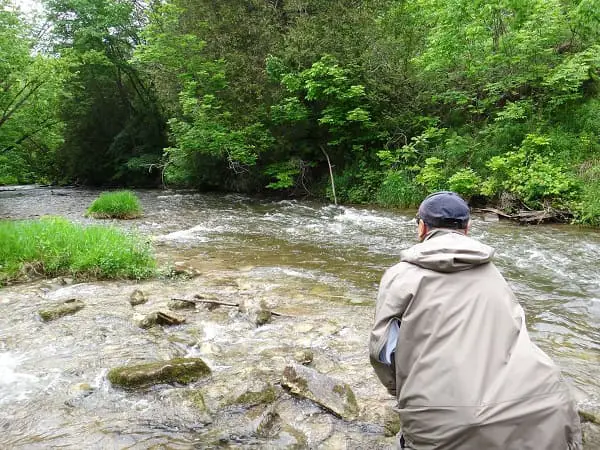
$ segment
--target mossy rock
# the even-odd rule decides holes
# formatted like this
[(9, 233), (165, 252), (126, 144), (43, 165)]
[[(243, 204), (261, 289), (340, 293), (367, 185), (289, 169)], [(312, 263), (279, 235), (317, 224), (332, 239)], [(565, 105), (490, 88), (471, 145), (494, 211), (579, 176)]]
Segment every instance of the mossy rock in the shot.
[(177, 299), (171, 299), (168, 303), (168, 308), (172, 310), (195, 309), (196, 307), (196, 302), (192, 301), (193, 300)]
[(142, 291), (138, 289), (136, 289), (130, 294), (130, 298), (129, 301), (132, 306), (135, 306), (146, 303), (148, 300), (148, 296)]
[(389, 437), (397, 435), (400, 432), (402, 425), (398, 412), (391, 407), (386, 406), (384, 412), (383, 418), (384, 434), (385, 436)]
[(179, 325), (185, 322), (185, 318), (177, 316), (169, 312), (163, 311), (158, 311), (147, 314), (138, 324), (139, 327), (146, 329), (150, 328), (156, 325), (160, 325), (169, 326)]
[(176, 358), (175, 359), (131, 366), (126, 366), (115, 368), (109, 371), (108, 376), (109, 381), (114, 385), (126, 388), (141, 388), (159, 384), (187, 384), (210, 375), (211, 370), (201, 358)]
[(307, 349), (301, 349), (303, 350), (296, 351), (294, 354), (294, 360), (299, 363), (303, 365), (310, 365), (313, 361), (314, 357), (314, 353), (311, 350)]
[(248, 406), (255, 406), (261, 404), (269, 404), (275, 402), (277, 399), (277, 392), (274, 386), (268, 384), (264, 389), (256, 391), (249, 390), (246, 392), (238, 396), (232, 403), (233, 404)]
[(596, 411), (579, 409), (578, 413), (580, 418), (582, 422), (588, 422), (592, 423), (596, 425), (600, 425), (600, 412)]
[(351, 388), (346, 384), (320, 373), (313, 369), (297, 364), (292, 363), (285, 367), (282, 379), (282, 385), (295, 395), (301, 397), (311, 400), (340, 418), (347, 420), (355, 420), (358, 416), (360, 410), (353, 392)]
[(38, 312), (42, 320), (46, 322), (59, 318), (66, 315), (73, 314), (82, 309), (86, 304), (80, 300), (74, 299), (69, 299), (60, 304), (49, 307), (44, 309), (40, 309)]

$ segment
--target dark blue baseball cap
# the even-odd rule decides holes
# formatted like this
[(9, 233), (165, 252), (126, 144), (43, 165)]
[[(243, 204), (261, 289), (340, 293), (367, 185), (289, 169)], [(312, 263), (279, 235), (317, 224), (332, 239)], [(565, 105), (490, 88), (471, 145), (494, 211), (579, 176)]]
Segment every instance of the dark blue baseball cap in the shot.
[(442, 228), (464, 229), (467, 228), (470, 216), (470, 210), (468, 205), (463, 198), (454, 192), (448, 191), (441, 191), (429, 195), (424, 199), (419, 208), (418, 213), (418, 217), (426, 223), (429, 227)]

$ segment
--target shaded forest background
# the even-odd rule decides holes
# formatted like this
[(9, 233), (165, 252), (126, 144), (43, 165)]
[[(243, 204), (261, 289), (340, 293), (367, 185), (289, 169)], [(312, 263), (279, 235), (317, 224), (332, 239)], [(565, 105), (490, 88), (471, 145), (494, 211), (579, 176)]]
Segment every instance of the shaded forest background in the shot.
[(565, 210), (578, 223), (600, 224), (600, 0), (368, 0), (180, 0), (145, 2), (117, 0), (44, 0), (44, 14), (24, 16), (6, 0), (0, 0), (0, 185), (31, 182), (112, 186), (160, 186), (333, 198), (329, 168), (331, 164), (338, 201), (403, 207), (414, 206), (429, 192), (451, 188), (477, 203), (493, 203), (507, 211), (524, 208)]

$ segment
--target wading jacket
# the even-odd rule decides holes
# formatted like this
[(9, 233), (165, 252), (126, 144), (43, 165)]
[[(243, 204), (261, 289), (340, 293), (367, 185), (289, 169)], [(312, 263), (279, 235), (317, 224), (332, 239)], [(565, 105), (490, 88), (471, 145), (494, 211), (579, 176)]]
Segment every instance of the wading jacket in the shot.
[[(495, 250), (460, 233), (447, 230), (432, 230), (424, 241), (401, 253), (401, 262), (387, 270), (381, 281), (376, 306), (375, 321), (369, 344), (371, 362), (379, 379), (397, 399), (403, 434), (410, 449), (468, 450), (566, 450), (581, 449), (581, 433), (578, 415), (569, 389), (556, 365), (531, 341), (526, 328), (524, 313), (510, 288), (491, 260)], [(392, 365), (383, 363), (382, 353), (395, 322), (400, 327)]]

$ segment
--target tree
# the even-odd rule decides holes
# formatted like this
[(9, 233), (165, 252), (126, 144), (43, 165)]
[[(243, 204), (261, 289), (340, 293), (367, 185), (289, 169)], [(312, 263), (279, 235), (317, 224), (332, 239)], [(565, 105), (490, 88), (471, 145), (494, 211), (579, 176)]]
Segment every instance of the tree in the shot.
[(154, 169), (159, 162), (165, 142), (164, 120), (152, 90), (130, 61), (134, 47), (139, 42), (138, 29), (141, 25), (140, 4), (136, 2), (117, 0), (47, 0), (46, 5), (52, 22), (56, 50), (68, 66), (69, 71), (61, 104), (61, 116), (65, 123), (65, 142), (57, 157), (70, 178), (83, 183), (94, 184), (114, 183), (123, 184), (142, 184), (155, 183), (161, 172)]
[(54, 153), (61, 140), (60, 130), (62, 125), (56, 114), (57, 101), (62, 81), (62, 69), (59, 61), (33, 53), (33, 41), (30, 35), (30, 29), (18, 12), (9, 9), (7, 0), (0, 2), (0, 70), (0, 165), (3, 169), (0, 183), (21, 183), (32, 182), (52, 176)]

